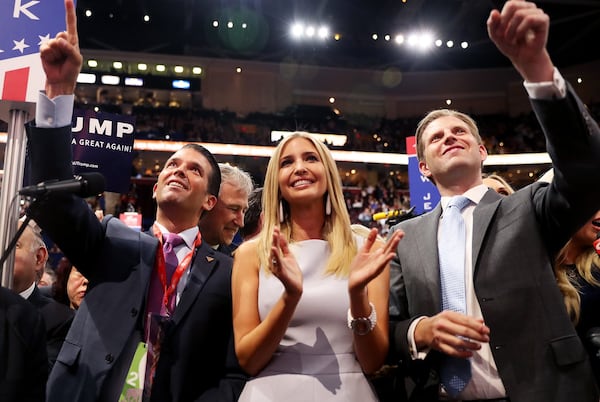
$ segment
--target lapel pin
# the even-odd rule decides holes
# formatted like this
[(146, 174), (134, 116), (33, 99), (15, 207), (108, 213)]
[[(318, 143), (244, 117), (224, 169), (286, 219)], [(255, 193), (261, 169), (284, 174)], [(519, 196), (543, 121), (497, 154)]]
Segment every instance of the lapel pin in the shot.
[(207, 262), (212, 262), (214, 259), (214, 257), (207, 256), (206, 258)]

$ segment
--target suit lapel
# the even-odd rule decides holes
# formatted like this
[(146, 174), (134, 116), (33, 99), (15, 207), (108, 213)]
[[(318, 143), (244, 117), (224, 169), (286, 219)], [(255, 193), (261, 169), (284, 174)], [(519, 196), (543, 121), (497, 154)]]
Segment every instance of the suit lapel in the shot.
[[(439, 267), (439, 260), (437, 244), (437, 235), (439, 222), (442, 210), (440, 202), (438, 206), (430, 213), (423, 215), (422, 220), (417, 226), (417, 240), (418, 257), (420, 262), (417, 266), (422, 268), (418, 273), (424, 277), (420, 281), (421, 284), (428, 284), (429, 297), (422, 298), (428, 300), (432, 303), (426, 308), (433, 313), (439, 311), (441, 304), (441, 289)], [(435, 248), (430, 246), (435, 244)]]
[(193, 260), (189, 279), (185, 289), (182, 293), (180, 301), (177, 306), (173, 318), (173, 322), (176, 326), (186, 314), (196, 299), (212, 273), (216, 266), (216, 260), (214, 256), (214, 251), (203, 244), (197, 250), (196, 255)]
[(485, 235), (489, 225), (503, 197), (490, 189), (485, 194), (478, 205), (476, 207), (473, 214), (472, 254), (472, 260), (474, 276), (475, 276), (475, 270)]

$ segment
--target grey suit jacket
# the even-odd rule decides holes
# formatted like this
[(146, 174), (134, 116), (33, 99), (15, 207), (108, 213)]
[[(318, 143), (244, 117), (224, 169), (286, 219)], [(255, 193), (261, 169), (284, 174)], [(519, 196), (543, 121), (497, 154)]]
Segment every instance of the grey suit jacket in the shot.
[[(598, 208), (600, 195), (600, 131), (571, 90), (565, 100), (531, 101), (544, 130), (555, 171), (555, 181), (549, 185), (538, 183), (529, 186), (508, 197), (503, 197), (489, 190), (473, 212), (473, 277), (475, 292), (486, 323), (491, 328), (490, 345), (501, 378), (512, 402), (551, 401), (599, 401), (585, 351), (571, 323), (553, 274), (552, 263), (557, 252), (568, 239)], [(419, 316), (432, 316), (442, 311), (437, 243), (437, 232), (441, 209), (439, 204), (432, 212), (401, 223), (394, 228), (405, 230), (405, 236), (398, 246), (397, 257), (392, 262), (391, 291), (392, 312), (391, 335), (391, 353), (407, 373), (417, 375), (418, 392), (423, 392), (420, 401), (437, 394), (438, 379), (436, 375), (438, 352), (431, 352), (425, 362), (414, 362), (410, 356), (407, 334), (410, 323)]]

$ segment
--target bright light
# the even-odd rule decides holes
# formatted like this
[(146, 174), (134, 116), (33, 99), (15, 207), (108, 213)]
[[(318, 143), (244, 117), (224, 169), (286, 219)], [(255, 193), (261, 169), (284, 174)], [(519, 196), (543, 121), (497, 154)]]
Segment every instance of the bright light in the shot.
[(234, 27), (234, 23), (231, 21), (230, 21), (227, 23), (227, 27), (230, 29)]
[(96, 76), (95, 74), (87, 73), (80, 73), (77, 79), (77, 83), (89, 84), (93, 84), (96, 83)]
[(196, 75), (198, 75), (202, 74), (202, 68), (200, 67), (193, 67), (192, 69), (192, 73)]
[(452, 40), (448, 40), (446, 43), (446, 45), (448, 48), (452, 48), (454, 46), (454, 42)]
[(468, 48), (469, 45), (468, 42), (464, 41), (462, 42), (461, 43), (461, 48), (464, 49)]
[(87, 63), (89, 67), (94, 68), (98, 66), (98, 62), (96, 60), (90, 59)]
[(143, 80), (142, 78), (132, 77), (125, 77), (124, 82), (125, 85), (128, 86), (142, 87), (144, 84)]
[(123, 66), (122, 62), (118, 61), (114, 61), (116, 62), (113, 62), (113, 67), (116, 69), (121, 69)]
[(92, 11), (88, 9), (86, 9), (85, 12), (85, 16), (89, 18), (90, 17), (92, 16)]
[(329, 103), (333, 104), (334, 102), (335, 104), (335, 99), (334, 97), (330, 97), (329, 99)]
[(146, 71), (147, 69), (147, 64), (143, 63), (139, 63), (138, 66), (137, 64), (138, 70), (142, 71)]
[(580, 84), (583, 82), (583, 79), (580, 77), (577, 78), (577, 83)]
[(329, 35), (329, 29), (325, 26), (323, 26), (319, 28), (318, 33), (318, 37), (321, 39), (326, 39)]
[(120, 77), (112, 75), (103, 75), (101, 78), (101, 80), (102, 84), (109, 85), (118, 85), (120, 82)]
[(216, 28), (219, 26), (219, 22), (217, 20), (213, 20), (212, 25), (215, 29)]
[(334, 35), (334, 39), (337, 41), (339, 41), (341, 38), (341, 34), (337, 33)]
[(164, 72), (166, 70), (166, 66), (161, 64), (157, 64), (159, 65), (156, 65), (156, 71), (160, 72)]
[(302, 23), (296, 23), (292, 25), (291, 29), (291, 33), (292, 37), (300, 39), (303, 34), (304, 30), (304, 27)]
[(183, 73), (184, 71), (184, 67), (182, 66), (175, 66), (174, 68), (174, 72), (177, 73)]
[(372, 39), (375, 40), (379, 39), (378, 38), (378, 35), (375, 33), (372, 34)]
[(426, 32), (421, 34), (419, 40), (419, 47), (421, 50), (425, 50), (430, 48), (433, 44), (434, 40), (433, 39), (433, 35), (430, 33)]
[(446, 105), (450, 106), (452, 104), (452, 100), (450, 99), (446, 99), (445, 104), (446, 102)]
[(442, 40), (438, 39), (435, 42), (435, 46), (437, 47), (441, 47), (443, 43)]
[(246, 29), (247, 27), (247, 23), (243, 22), (245, 23), (242, 23), (242, 29)]
[(237, 73), (241, 73), (242, 72), (242, 68), (241, 67), (237, 67), (236, 70)]
[(410, 34), (408, 38), (407, 42), (410, 47), (414, 47), (418, 44), (419, 40), (418, 36), (415, 34)]
[(387, 34), (384, 36), (384, 40), (386, 41), (390, 41), (391, 37), (389, 34)]
[(305, 31), (305, 35), (310, 38), (314, 36), (316, 32), (316, 30), (314, 26), (308, 26)]
[(150, 16), (146, 14), (143, 18), (144, 22), (149, 22), (150, 20)]
[(404, 35), (400, 34), (397, 34), (395, 38), (395, 42), (400, 45), (404, 43), (405, 40)]

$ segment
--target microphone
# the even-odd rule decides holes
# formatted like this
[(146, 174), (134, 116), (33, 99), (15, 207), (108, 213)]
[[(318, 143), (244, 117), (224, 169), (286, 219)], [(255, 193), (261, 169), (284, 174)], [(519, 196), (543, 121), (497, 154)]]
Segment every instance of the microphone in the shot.
[(408, 210), (390, 210), (392, 211), (382, 212), (376, 213), (372, 215), (372, 220), (375, 221), (383, 219), (387, 219), (392, 218), (399, 217), (412, 214), (415, 208), (415, 205)]
[(596, 236), (596, 240), (593, 242), (593, 246), (598, 255), (600, 255), (600, 232), (598, 232)]
[(105, 187), (105, 180), (103, 174), (92, 172), (90, 173), (83, 173), (80, 175), (75, 175), (73, 179), (63, 180), (54, 180), (42, 182), (36, 185), (28, 186), (21, 189), (18, 194), (23, 196), (36, 197), (51, 193), (72, 193), (84, 198), (97, 195), (103, 192)]

